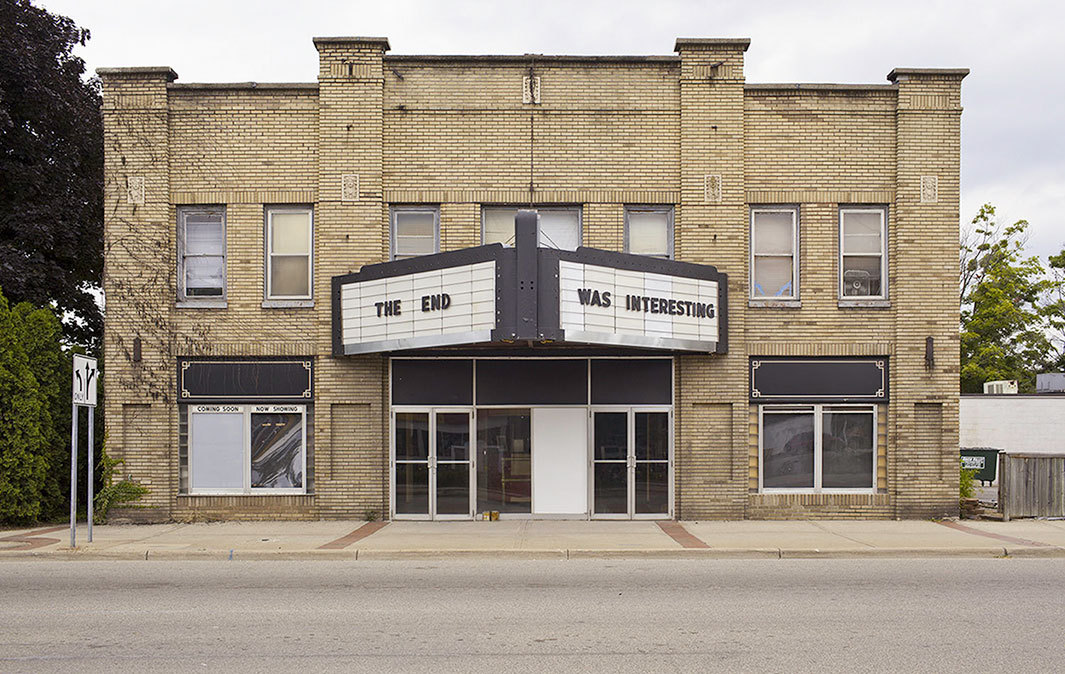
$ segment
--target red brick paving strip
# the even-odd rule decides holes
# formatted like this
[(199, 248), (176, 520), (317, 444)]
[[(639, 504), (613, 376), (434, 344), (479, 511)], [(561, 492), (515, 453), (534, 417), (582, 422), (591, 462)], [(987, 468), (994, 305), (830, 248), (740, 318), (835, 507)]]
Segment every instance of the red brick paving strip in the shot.
[(39, 537), (42, 534), (51, 533), (69, 528), (69, 526), (60, 526), (58, 527), (47, 528), (30, 531), (23, 534), (14, 535), (0, 538), (0, 541), (7, 542), (15, 542), (24, 543), (23, 546), (11, 548), (2, 548), (8, 551), (21, 551), (30, 550), (60, 542), (60, 539)]
[(387, 525), (388, 521), (382, 521), (378, 522), (369, 522), (340, 538), (320, 546), (318, 549), (332, 550), (343, 549), (358, 541), (363, 539), (371, 535)]
[(1013, 544), (1040, 547), (1056, 547), (1052, 545), (1036, 541), (983, 531), (952, 521), (938, 521), (938, 523), (944, 526), (967, 533), (986, 537)]
[(657, 523), (660, 528), (676, 542), (684, 548), (698, 548), (702, 549), (709, 548), (709, 545), (686, 530), (678, 522), (668, 521), (661, 521)]

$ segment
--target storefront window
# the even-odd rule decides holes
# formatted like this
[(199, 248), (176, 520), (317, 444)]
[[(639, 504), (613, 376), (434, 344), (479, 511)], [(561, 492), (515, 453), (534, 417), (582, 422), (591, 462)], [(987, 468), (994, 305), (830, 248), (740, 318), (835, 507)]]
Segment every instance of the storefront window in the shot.
[(873, 406), (839, 406), (814, 405), (810, 406), (762, 406), (760, 410), (761, 487), (767, 490), (869, 490), (874, 486), (876, 412)]
[(194, 405), (188, 407), (188, 458), (189, 492), (193, 494), (304, 493), (307, 457), (306, 408), (302, 406), (258, 405)]

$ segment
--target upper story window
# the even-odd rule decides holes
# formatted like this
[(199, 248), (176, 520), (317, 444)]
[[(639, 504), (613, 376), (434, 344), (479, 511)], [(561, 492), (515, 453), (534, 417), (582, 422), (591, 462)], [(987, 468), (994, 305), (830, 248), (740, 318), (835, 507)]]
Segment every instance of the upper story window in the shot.
[(178, 212), (178, 300), (190, 303), (214, 300), (224, 300), (226, 295), (225, 274), (225, 207), (179, 207)]
[(886, 209), (879, 207), (849, 207), (840, 209), (840, 297), (847, 299), (887, 299), (886, 254)]
[(311, 300), (313, 234), (313, 217), (311, 207), (267, 207), (266, 212), (266, 296), (268, 300)]
[(635, 254), (670, 259), (673, 255), (673, 206), (627, 206), (625, 212), (625, 252)]
[[(574, 250), (581, 245), (581, 207), (538, 207), (533, 209), (540, 215), (539, 246), (567, 250)], [(506, 246), (514, 246), (515, 224), (515, 216), (520, 208), (514, 207), (487, 207), (482, 208), (483, 244), (500, 243)]]
[(439, 253), (439, 211), (437, 207), (423, 206), (399, 206), (391, 208), (391, 256), (394, 261), (418, 256)]
[(798, 207), (760, 207), (751, 209), (751, 261), (750, 298), (760, 300), (798, 300), (798, 279), (799, 271), (798, 248)]

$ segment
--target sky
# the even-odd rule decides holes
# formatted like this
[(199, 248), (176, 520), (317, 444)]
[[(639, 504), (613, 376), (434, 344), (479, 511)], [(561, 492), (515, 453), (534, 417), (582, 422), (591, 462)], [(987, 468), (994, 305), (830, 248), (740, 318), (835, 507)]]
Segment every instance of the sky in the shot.
[(993, 203), (1002, 222), (1030, 221), (1028, 250), (1044, 258), (1065, 248), (1065, 45), (1060, 26), (1065, 22), (1065, 1), (906, 0), (791, 1), (593, 0), (451, 0), (302, 1), (162, 0), (35, 0), (35, 4), (70, 17), (93, 34), (89, 43), (76, 51), (91, 71), (98, 67), (164, 65), (176, 69), (180, 82), (312, 82), (317, 77), (317, 54), (310, 39), (316, 36), (356, 35), (389, 37), (392, 54), (671, 54), (676, 37), (750, 37), (745, 69), (747, 82), (886, 83), (886, 74), (894, 67), (966, 67), (972, 71), (963, 83), (961, 220), (967, 224), (983, 203)]

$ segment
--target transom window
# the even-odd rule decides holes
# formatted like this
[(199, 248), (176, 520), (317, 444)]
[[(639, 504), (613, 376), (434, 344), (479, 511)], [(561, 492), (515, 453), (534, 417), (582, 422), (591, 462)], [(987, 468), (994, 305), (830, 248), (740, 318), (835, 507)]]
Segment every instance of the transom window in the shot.
[[(577, 207), (538, 207), (533, 209), (540, 215), (539, 246), (567, 250), (576, 250), (581, 244), (581, 209)], [(515, 220), (519, 208), (515, 207), (484, 206), (482, 210), (483, 244), (500, 243), (506, 246), (514, 246)]]
[(856, 208), (840, 209), (840, 297), (848, 298), (887, 299), (886, 267), (886, 211), (882, 208)]
[(266, 237), (267, 247), (266, 299), (311, 299), (312, 252), (313, 244), (312, 209), (308, 207), (269, 207), (266, 212)]
[(399, 260), (439, 252), (439, 211), (437, 207), (429, 206), (398, 206), (391, 209), (392, 259)]
[(760, 486), (763, 491), (868, 491), (874, 488), (877, 426), (875, 406), (821, 405), (785, 405), (779, 406), (761, 406), (759, 410)]
[(188, 482), (190, 494), (239, 494), (252, 493), (305, 494), (306, 452), (306, 407), (297, 405), (194, 405), (188, 407)]
[(794, 207), (766, 207), (751, 209), (751, 267), (750, 298), (762, 300), (798, 300), (798, 209)]
[(625, 252), (635, 254), (670, 259), (673, 255), (673, 206), (628, 206), (625, 211)]
[(190, 301), (216, 300), (225, 298), (225, 207), (181, 207), (178, 211), (179, 300)]

